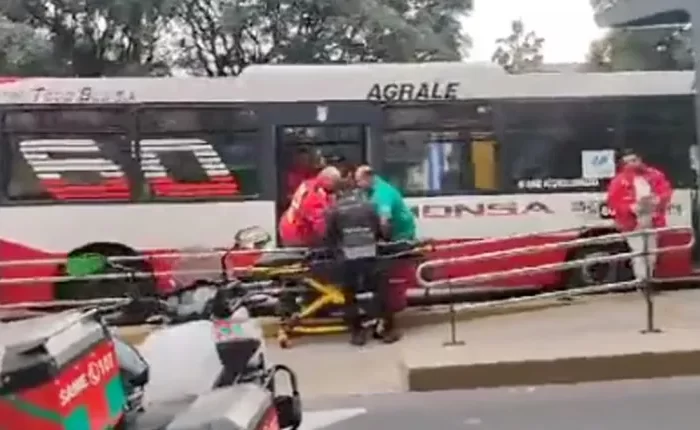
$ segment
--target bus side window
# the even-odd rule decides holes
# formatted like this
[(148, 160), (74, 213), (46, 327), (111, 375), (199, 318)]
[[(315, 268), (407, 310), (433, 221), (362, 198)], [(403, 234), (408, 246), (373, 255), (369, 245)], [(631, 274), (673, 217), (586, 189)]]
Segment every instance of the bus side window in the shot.
[(131, 199), (131, 187), (133, 183), (134, 161), (130, 156), (131, 142), (124, 136), (75, 135), (55, 139), (42, 136), (12, 136), (10, 140), (12, 145), (8, 193), (10, 200), (27, 202), (36, 201), (48, 202), (89, 201), (122, 201)]
[(131, 188), (134, 183), (135, 165), (132, 155), (132, 143), (127, 134), (128, 113), (120, 107), (108, 108), (62, 106), (47, 108), (31, 108), (11, 110), (6, 113), (3, 127), (9, 147), (7, 197), (14, 202), (79, 202), (126, 201), (131, 200)]
[(236, 196), (251, 197), (257, 195), (260, 191), (256, 155), (256, 148), (253, 137), (238, 133), (215, 135), (202, 133), (195, 137), (151, 138), (140, 140), (141, 162), (145, 178), (150, 188), (152, 198), (179, 199), (225, 198)]
[(615, 149), (619, 107), (616, 101), (600, 100), (565, 101), (555, 100), (543, 101), (527, 101), (507, 102), (501, 107), (504, 118), (503, 131), (498, 140), (503, 162), (502, 189), (515, 193), (581, 192), (599, 192), (605, 190), (608, 178), (587, 177), (583, 169), (583, 151), (607, 151)]
[(441, 131), (437, 132), (425, 131), (397, 131), (386, 134), (384, 139), (386, 146), (387, 158), (384, 164), (386, 177), (401, 189), (406, 196), (435, 195), (463, 192), (467, 187), (467, 178), (468, 164), (464, 162), (468, 155), (468, 147), (464, 139), (459, 132)]
[(649, 97), (639, 100), (630, 100), (625, 102), (625, 114), (623, 123), (624, 135), (622, 144), (637, 151), (648, 163), (664, 172), (674, 187), (679, 188), (694, 188), (696, 184), (694, 160), (687, 156), (697, 139), (694, 123), (694, 107), (692, 97), (688, 96), (677, 97), (666, 96), (662, 97)]
[(497, 176), (499, 171), (498, 146), (493, 140), (493, 112), (489, 102), (482, 100), (388, 106), (384, 111), (387, 131), (384, 136), (386, 158), (384, 163), (385, 173), (408, 196), (465, 194), (497, 191), (500, 185)]
[(224, 141), (214, 145), (215, 150), (218, 152), (224, 164), (227, 168), (235, 177), (239, 185), (239, 194), (242, 196), (257, 196), (260, 192), (260, 181), (257, 163), (256, 141), (257, 137), (257, 133), (237, 133)]
[(233, 197), (257, 197), (260, 191), (257, 150), (258, 130), (252, 112), (234, 107), (220, 107), (214, 108), (193, 106), (172, 108), (145, 108), (138, 115), (139, 146), (141, 167), (147, 187), (146, 191), (147, 197), (156, 200), (227, 199)]

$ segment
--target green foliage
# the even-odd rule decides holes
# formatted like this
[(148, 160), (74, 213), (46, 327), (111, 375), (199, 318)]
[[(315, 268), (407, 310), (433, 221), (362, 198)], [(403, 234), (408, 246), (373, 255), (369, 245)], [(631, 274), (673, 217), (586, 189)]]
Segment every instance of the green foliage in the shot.
[(597, 71), (652, 70), (684, 70), (693, 68), (693, 58), (689, 40), (690, 35), (688, 29), (651, 28), (647, 29), (611, 30), (605, 37), (592, 43), (588, 54), (588, 62), (590, 70)]
[(452, 60), (461, 58), (460, 47), (469, 41), (462, 36), (459, 17), (471, 11), (471, 0), (275, 0), (182, 0), (178, 13), (181, 28), (186, 30), (180, 42), (179, 64), (210, 76), (236, 75), (249, 64), (264, 63), (345, 63), (376, 61), (396, 62)]
[(362, 61), (401, 62), (452, 60), (460, 59), (469, 41), (462, 33), (460, 19), (472, 10), (472, 0), (61, 0), (0, 0), (0, 74), (72, 76), (110, 76), (168, 74), (173, 67), (193, 73), (214, 76), (238, 75), (247, 65), (259, 63), (346, 63)]
[(51, 71), (53, 75), (66, 76), (142, 75), (163, 67), (163, 63), (157, 58), (156, 48), (173, 7), (168, 0), (0, 0), (0, 11), (13, 23), (34, 29), (35, 37), (44, 38), (51, 52), (43, 57), (42, 67)]
[(497, 47), (492, 56), (492, 61), (505, 69), (508, 73), (522, 73), (536, 71), (541, 65), (543, 61), (543, 56), (541, 53), (545, 40), (537, 35), (534, 31), (527, 31), (522, 20), (516, 20), (511, 23), (511, 34), (507, 37), (496, 39)]
[(50, 57), (51, 53), (47, 38), (43, 37), (30, 26), (22, 23), (14, 23), (0, 16), (0, 69), (3, 75), (16, 76), (27, 76), (47, 74), (51, 72), (46, 59)]

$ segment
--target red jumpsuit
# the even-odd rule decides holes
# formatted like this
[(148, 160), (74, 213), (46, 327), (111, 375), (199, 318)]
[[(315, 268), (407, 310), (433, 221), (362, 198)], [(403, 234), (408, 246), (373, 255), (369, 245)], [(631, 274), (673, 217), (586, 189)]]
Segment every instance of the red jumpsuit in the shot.
[[(614, 177), (609, 185), (607, 199), (608, 208), (612, 210), (617, 227), (621, 231), (630, 231), (637, 228), (637, 216), (633, 208), (637, 199), (634, 183), (635, 172), (623, 170)], [(647, 165), (640, 175), (648, 182), (652, 192), (659, 200), (659, 204), (652, 216), (652, 227), (659, 228), (666, 226), (666, 211), (670, 202), (673, 190), (670, 184), (662, 172)]]
[(279, 224), (279, 233), (284, 246), (312, 247), (319, 243), (325, 237), (326, 223), (326, 213), (333, 201), (333, 196), (328, 190), (328, 185), (322, 179), (313, 178), (302, 182), (295, 192), (289, 207), (283, 214)]

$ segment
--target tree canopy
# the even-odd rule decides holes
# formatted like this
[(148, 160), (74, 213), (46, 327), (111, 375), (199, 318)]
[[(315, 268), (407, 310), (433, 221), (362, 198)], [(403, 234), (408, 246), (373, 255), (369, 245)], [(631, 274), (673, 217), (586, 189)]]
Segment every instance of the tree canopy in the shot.
[(535, 71), (542, 65), (543, 60), (543, 56), (541, 52), (545, 42), (544, 38), (540, 37), (533, 31), (528, 31), (525, 26), (522, 20), (514, 20), (511, 24), (511, 34), (496, 40), (497, 47), (492, 56), (492, 61), (502, 67), (510, 73), (521, 73)]
[(592, 43), (588, 55), (588, 61), (591, 71), (656, 70), (684, 70), (693, 68), (693, 56), (689, 40), (689, 28), (651, 28), (649, 29), (617, 29), (609, 31), (604, 37)]
[(199, 75), (218, 76), (235, 76), (250, 64), (279, 63), (415, 62), (461, 59), (469, 45), (469, 40), (462, 30), (460, 22), (472, 9), (472, 0), (0, 0), (0, 74), (10, 75), (95, 76), (162, 75), (176, 70)]
[[(592, 42), (588, 54), (588, 69), (595, 71), (656, 70), (679, 70), (692, 69), (694, 60), (690, 42), (690, 25), (679, 24), (676, 28), (670, 27), (615, 29), (608, 31), (606, 35), (600, 39)], [(614, 3), (609, 0), (589, 0), (593, 11), (604, 9)]]

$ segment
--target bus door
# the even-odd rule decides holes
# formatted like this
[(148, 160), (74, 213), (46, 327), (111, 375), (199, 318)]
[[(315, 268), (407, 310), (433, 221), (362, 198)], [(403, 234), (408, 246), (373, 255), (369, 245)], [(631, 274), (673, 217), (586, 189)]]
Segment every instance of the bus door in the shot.
[[(381, 111), (371, 104), (332, 103), (321, 105), (289, 105), (284, 111), (278, 112), (274, 129), (274, 136), (276, 152), (276, 162), (278, 218), (288, 206), (289, 198), (300, 179), (311, 176), (325, 165), (337, 165), (342, 169), (367, 163), (371, 164), (377, 150), (373, 148), (373, 142), (380, 142), (380, 132)], [(292, 174), (292, 172), (305, 174)]]
[(345, 173), (348, 167), (366, 163), (367, 153), (364, 127), (360, 125), (339, 125), (337, 126), (280, 126), (276, 131), (278, 144), (277, 151), (278, 174), (277, 180), (278, 190), (278, 216), (288, 207), (292, 195), (303, 180), (311, 178), (326, 165), (336, 165)]

